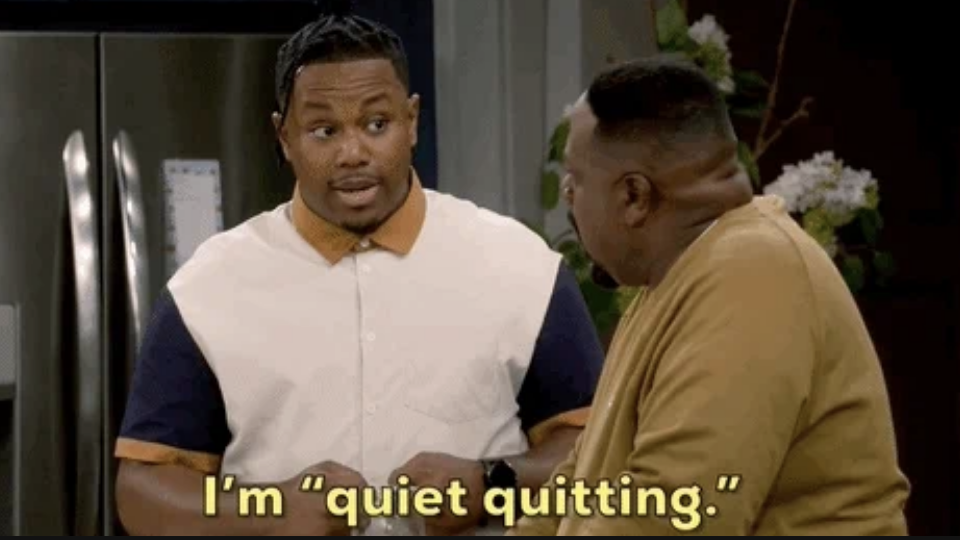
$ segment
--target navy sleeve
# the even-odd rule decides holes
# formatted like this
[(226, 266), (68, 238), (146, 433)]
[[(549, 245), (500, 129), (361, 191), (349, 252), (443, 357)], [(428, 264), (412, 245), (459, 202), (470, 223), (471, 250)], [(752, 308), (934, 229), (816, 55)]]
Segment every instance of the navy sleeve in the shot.
[(563, 413), (587, 407), (591, 404), (603, 364), (605, 353), (578, 283), (572, 271), (565, 265), (560, 264), (551, 300), (540, 332), (532, 359), (518, 395), (519, 414), (524, 430), (529, 430), (541, 423)]
[(117, 457), (156, 463), (176, 463), (202, 469), (215, 469), (231, 438), (225, 412), (225, 405), (216, 379), (186, 327), (172, 295), (165, 289), (158, 298), (152, 319), (146, 330), (133, 378), (116, 451)]

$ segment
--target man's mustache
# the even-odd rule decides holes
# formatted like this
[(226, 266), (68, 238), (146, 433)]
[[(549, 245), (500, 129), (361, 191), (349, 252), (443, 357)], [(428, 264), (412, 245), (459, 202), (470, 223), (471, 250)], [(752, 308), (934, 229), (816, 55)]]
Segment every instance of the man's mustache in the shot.
[[(590, 261), (590, 277), (593, 282), (600, 287), (609, 290), (615, 290), (620, 287), (619, 283), (600, 265), (594, 261), (584, 248), (584, 254)], [(580, 232), (575, 219), (571, 211), (567, 211), (567, 217), (577, 237), (580, 238)]]

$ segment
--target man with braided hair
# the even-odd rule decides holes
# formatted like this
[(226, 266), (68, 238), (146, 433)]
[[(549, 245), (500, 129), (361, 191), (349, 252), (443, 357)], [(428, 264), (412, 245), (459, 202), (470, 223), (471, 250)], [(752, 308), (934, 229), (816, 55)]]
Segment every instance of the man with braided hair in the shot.
[[(502, 534), (502, 524), (483, 512), (482, 498), (492, 488), (539, 487), (570, 451), (586, 420), (604, 355), (576, 282), (557, 254), (520, 223), (456, 198), (421, 187), (411, 162), (417, 139), (418, 97), (410, 92), (407, 63), (401, 42), (389, 29), (339, 8), (296, 33), (278, 52), (275, 124), (280, 153), (294, 172), (298, 183), (291, 201), (208, 240), (166, 285), (145, 335), (116, 452), (121, 461), (117, 490), (119, 514), (132, 535), (350, 535), (351, 525), (325, 502), (333, 487), (381, 486), (406, 481), (421, 488), (444, 488), (459, 479), (467, 495), (427, 521), (429, 534)], [(283, 517), (237, 517), (244, 496), (252, 511), (273, 509), (270, 486), (283, 493)], [(206, 475), (217, 480), (219, 504), (212, 510), (204, 489)], [(300, 492), (306, 474), (323, 475), (319, 494)], [(238, 495), (241, 486), (261, 489), (258, 495)], [(222, 489), (229, 475), (233, 489)]]

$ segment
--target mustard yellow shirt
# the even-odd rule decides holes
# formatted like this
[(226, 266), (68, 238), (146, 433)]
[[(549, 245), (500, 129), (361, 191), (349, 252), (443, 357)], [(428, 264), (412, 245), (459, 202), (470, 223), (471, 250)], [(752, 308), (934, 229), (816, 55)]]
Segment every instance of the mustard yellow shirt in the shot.
[[(569, 459), (556, 472), (552, 487), (559, 476), (595, 487), (601, 480), (612, 480), (616, 496), (607, 504), (596, 496), (578, 513), (575, 498), (567, 499), (566, 517), (526, 518), (507, 534), (511, 536), (659, 535), (756, 536), (907, 536), (904, 507), (911, 486), (899, 469), (889, 401), (879, 361), (857, 307), (832, 260), (787, 214), (778, 198), (760, 198), (725, 215), (682, 255), (659, 287), (641, 293), (625, 315), (611, 348), (586, 429)], [(630, 497), (621, 496), (618, 480), (627, 477), (633, 491)], [(617, 516), (602, 515), (620, 507)]]

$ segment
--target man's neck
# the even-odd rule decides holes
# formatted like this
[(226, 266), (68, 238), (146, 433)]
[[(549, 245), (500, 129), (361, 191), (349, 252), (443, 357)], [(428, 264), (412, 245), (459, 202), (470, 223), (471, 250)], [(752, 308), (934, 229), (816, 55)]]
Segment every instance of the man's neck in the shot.
[(715, 183), (711, 188), (713, 195), (709, 204), (705, 204), (692, 211), (674, 213), (671, 219), (665, 220), (660, 228), (661, 232), (651, 231), (651, 248), (648, 255), (643, 256), (640, 262), (642, 281), (648, 288), (655, 288), (660, 284), (682, 255), (721, 217), (728, 212), (749, 203), (754, 198), (749, 179), (744, 176), (726, 179), (720, 189)]
[(641, 261), (641, 264), (646, 263), (642, 269), (643, 281), (644, 285), (652, 289), (657, 287), (663, 280), (679, 259), (687, 250), (696, 241), (715, 223), (716, 219), (679, 230), (670, 238), (665, 238), (658, 253)]

